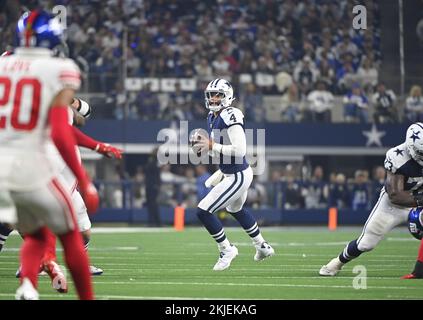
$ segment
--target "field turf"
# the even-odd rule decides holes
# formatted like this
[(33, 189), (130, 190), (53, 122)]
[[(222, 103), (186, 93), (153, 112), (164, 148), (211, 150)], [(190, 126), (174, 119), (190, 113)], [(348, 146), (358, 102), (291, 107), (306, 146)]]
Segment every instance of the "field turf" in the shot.
[[(104, 269), (104, 275), (93, 277), (95, 291), (97, 299), (349, 299), (423, 299), (423, 280), (401, 280), (400, 276), (410, 272), (413, 268), (419, 244), (404, 228), (393, 230), (373, 252), (365, 254), (345, 267), (336, 278), (326, 278), (318, 276), (318, 271), (323, 264), (339, 253), (346, 243), (359, 235), (360, 228), (341, 228), (334, 232), (329, 232), (326, 228), (297, 227), (293, 228), (262, 228), (263, 235), (275, 247), (276, 255), (261, 262), (253, 261), (255, 250), (246, 234), (238, 228), (226, 228), (226, 232), (231, 242), (237, 245), (240, 253), (227, 271), (215, 272), (212, 268), (218, 257), (217, 246), (203, 228), (187, 228), (182, 232), (177, 232), (170, 228), (94, 228), (90, 249), (91, 263)], [(18, 265), (19, 247), (22, 241), (18, 235), (11, 235), (0, 255), (0, 299), (13, 299), (18, 282), (14, 275)], [(40, 276), (40, 299), (76, 299), (73, 283), (68, 294), (59, 294), (52, 290), (48, 276)], [(352, 271), (356, 265), (364, 266), (367, 271), (367, 289), (353, 289), (353, 280), (358, 275)], [(59, 251), (59, 263), (63, 266), (63, 260)]]

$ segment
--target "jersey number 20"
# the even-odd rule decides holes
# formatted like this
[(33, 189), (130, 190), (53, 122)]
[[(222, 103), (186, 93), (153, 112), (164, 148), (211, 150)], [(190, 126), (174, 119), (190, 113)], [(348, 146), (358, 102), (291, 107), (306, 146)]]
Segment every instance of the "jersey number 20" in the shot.
[[(32, 130), (36, 127), (39, 115), (40, 104), (41, 84), (36, 78), (21, 78), (16, 84), (16, 88), (13, 100), (13, 105), (10, 122), (11, 125), (14, 129), (28, 131)], [(32, 103), (29, 110), (30, 118), (27, 122), (20, 120), (19, 115), (21, 110), (23, 89), (26, 87), (32, 89)], [(5, 106), (9, 101), (12, 84), (11, 79), (4, 77), (0, 77), (0, 86), (4, 88), (2, 98), (0, 95), (0, 108)], [(7, 116), (0, 116), (0, 129), (5, 129), (7, 122)]]

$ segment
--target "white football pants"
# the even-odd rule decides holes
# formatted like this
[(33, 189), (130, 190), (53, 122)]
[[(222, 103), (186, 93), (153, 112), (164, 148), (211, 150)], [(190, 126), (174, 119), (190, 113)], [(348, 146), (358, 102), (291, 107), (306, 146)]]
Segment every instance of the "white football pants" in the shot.
[(250, 187), (253, 177), (253, 172), (250, 166), (247, 169), (233, 174), (225, 174), (224, 179), (213, 188), (208, 194), (208, 195), (201, 200), (198, 206), (201, 209), (210, 213), (213, 213), (222, 208), (226, 208), (227, 211), (231, 213), (235, 213), (241, 210), (246, 200), (249, 186)]

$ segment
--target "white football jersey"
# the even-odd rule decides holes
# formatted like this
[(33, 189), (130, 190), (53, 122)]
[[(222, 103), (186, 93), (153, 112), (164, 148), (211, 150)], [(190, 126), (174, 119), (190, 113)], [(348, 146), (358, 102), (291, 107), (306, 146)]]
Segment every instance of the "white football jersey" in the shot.
[(13, 55), (0, 58), (0, 189), (5, 188), (11, 190), (31, 190), (51, 179), (57, 172), (51, 160), (46, 151), (47, 146), (51, 141), (48, 125), (48, 116), (52, 101), (59, 92), (67, 87), (78, 91), (80, 84), (80, 70), (72, 60), (52, 57), (50, 50), (42, 48), (18, 48)]
[[(66, 164), (56, 147), (52, 140), (47, 143), (47, 154), (58, 173), (61, 177), (60, 181), (68, 191), (72, 194), (75, 189), (77, 185), (77, 180), (72, 171)], [(73, 112), (70, 106), (68, 110), (69, 116), (69, 124), (73, 126)], [(82, 160), (80, 154), (79, 148), (75, 146), (76, 153), (79, 161), (81, 164)]]
[(404, 175), (404, 190), (409, 190), (413, 191), (419, 189), (423, 184), (423, 167), (414, 160), (411, 156), (407, 148), (405, 142), (387, 151), (384, 166), (386, 170), (394, 174)]

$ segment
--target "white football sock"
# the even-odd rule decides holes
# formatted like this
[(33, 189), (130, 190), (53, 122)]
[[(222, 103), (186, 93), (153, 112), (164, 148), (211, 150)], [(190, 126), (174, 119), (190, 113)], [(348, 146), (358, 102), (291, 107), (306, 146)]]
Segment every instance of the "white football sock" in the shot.
[(220, 251), (222, 251), (228, 249), (230, 246), (231, 245), (228, 239), (227, 238), (223, 241), (218, 243), (218, 247)]
[(257, 236), (253, 237), (252, 238), (253, 241), (255, 245), (261, 245), (264, 241), (265, 243), (265, 241), (262, 235), (261, 234), (260, 232)]

